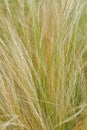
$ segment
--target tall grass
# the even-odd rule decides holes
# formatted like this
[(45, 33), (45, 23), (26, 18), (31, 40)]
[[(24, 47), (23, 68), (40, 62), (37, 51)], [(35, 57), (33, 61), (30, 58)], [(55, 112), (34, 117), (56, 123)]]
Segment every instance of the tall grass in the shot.
[(0, 0), (0, 130), (87, 130), (87, 8), (87, 0)]

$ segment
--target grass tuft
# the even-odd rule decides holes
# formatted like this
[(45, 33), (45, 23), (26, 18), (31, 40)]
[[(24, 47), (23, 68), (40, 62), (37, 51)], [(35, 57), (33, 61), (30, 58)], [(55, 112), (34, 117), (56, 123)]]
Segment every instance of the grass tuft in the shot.
[(24, 0), (0, 0), (0, 130), (87, 130), (87, 35), (87, 0)]

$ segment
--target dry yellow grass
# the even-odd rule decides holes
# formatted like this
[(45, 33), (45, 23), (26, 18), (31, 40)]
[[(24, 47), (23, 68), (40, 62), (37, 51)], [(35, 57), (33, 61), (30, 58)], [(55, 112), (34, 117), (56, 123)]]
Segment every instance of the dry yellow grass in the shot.
[(0, 0), (0, 130), (86, 130), (87, 128), (86, 121), (87, 123), (87, 8), (87, 0), (24, 0)]

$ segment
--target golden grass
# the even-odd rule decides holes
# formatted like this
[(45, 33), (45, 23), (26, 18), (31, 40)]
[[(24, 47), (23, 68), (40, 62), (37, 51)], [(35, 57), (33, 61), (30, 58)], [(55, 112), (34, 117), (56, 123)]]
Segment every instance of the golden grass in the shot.
[(87, 0), (23, 0), (0, 0), (0, 130), (86, 130), (87, 128), (86, 121), (87, 123), (87, 8)]

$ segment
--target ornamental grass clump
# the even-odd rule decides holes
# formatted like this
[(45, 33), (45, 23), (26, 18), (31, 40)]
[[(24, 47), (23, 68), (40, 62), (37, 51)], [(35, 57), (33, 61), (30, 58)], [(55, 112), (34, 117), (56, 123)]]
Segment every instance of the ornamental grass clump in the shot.
[(87, 0), (0, 0), (0, 130), (87, 130)]

